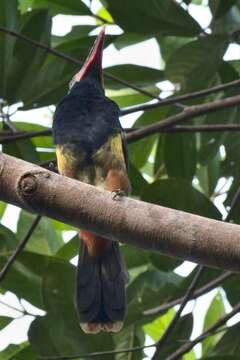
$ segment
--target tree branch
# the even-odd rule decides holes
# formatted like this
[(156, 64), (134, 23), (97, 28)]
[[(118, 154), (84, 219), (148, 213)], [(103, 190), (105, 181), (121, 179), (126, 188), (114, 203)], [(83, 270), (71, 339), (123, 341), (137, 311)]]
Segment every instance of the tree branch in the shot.
[(102, 351), (98, 352), (88, 353), (75, 355), (65, 356), (41, 356), (36, 359), (41, 360), (71, 360), (78, 359), (83, 358), (81, 359), (96, 357), (103, 356), (107, 356), (125, 353), (129, 353), (143, 350), (147, 348), (155, 347), (157, 345), (153, 344), (151, 345), (139, 346), (135, 347), (117, 350)]
[(37, 215), (31, 226), (25, 236), (22, 240), (18, 245), (11, 256), (9, 258), (4, 266), (0, 272), (0, 282), (4, 280), (7, 274), (10, 270), (13, 264), (17, 257), (21, 252), (24, 248), (26, 244), (30, 238), (36, 228), (38, 224), (41, 219), (41, 215)]
[[(192, 300), (197, 298), (207, 293), (220, 285), (231, 276), (235, 274), (233, 272), (227, 271), (222, 274), (214, 279), (210, 281), (210, 282), (196, 290), (194, 292), (190, 298)], [(152, 315), (157, 315), (162, 313), (179, 304), (183, 302), (183, 297), (182, 297), (175, 299), (159, 306), (148, 310), (143, 311), (143, 315), (147, 316)]]
[[(177, 125), (169, 128), (165, 128), (159, 129), (159, 133), (179, 133), (212, 132), (236, 131), (240, 131), (240, 124), (211, 124), (209, 125)], [(50, 128), (45, 130), (35, 131), (23, 132), (25, 131), (19, 131), (16, 133), (12, 133), (8, 132), (0, 131), (0, 144), (6, 144), (15, 141), (17, 141), (36, 137), (47, 136), (51, 136), (52, 132)], [(128, 129), (123, 129), (126, 133), (126, 140), (128, 140), (128, 133), (132, 133), (136, 131), (136, 128), (126, 128)], [(131, 140), (131, 142), (138, 140)]]
[(54, 173), (26, 162), (0, 153), (0, 199), (4, 201), (18, 206), (61, 221), (71, 225), (97, 233), (115, 241), (119, 241), (155, 251), (159, 251), (163, 253), (210, 266), (239, 271), (240, 267), (240, 250), (239, 246), (240, 238), (239, 226), (218, 221), (136, 200), (125, 197), (115, 200), (110, 192), (104, 191), (92, 186)]
[[(203, 266), (199, 266), (196, 273), (185, 294), (178, 310), (168, 326), (166, 330), (162, 336), (159, 340), (156, 345), (156, 350), (154, 355), (152, 359), (156, 360), (159, 358), (162, 347), (165, 345), (169, 337), (176, 325), (179, 319), (184, 308), (188, 302), (191, 298), (193, 294), (198, 282), (199, 282), (200, 278), (205, 271), (207, 269)], [(240, 187), (239, 187), (232, 201), (230, 210), (227, 215), (225, 221), (228, 222), (231, 220), (231, 216), (239, 200), (240, 194)]]
[(195, 275), (193, 280), (187, 290), (184, 296), (179, 308), (173, 318), (170, 322), (161, 338), (157, 341), (156, 346), (156, 350), (154, 355), (151, 360), (158, 360), (162, 349), (164, 345), (165, 345), (176, 325), (181, 315), (183, 310), (194, 292), (199, 281), (201, 276), (205, 270), (205, 266), (199, 266), (197, 273)]
[(138, 111), (143, 111), (163, 106), (165, 106), (179, 102), (182, 102), (187, 100), (191, 100), (206, 96), (215, 93), (223, 91), (231, 88), (238, 87), (240, 86), (240, 79), (223, 84), (219, 85), (218, 85), (208, 89), (206, 89), (199, 91), (186, 94), (174, 97), (163, 99), (161, 101), (150, 104), (142, 104), (124, 108), (120, 111), (122, 116), (137, 112)]
[(233, 309), (233, 310), (224, 316), (216, 322), (204, 332), (193, 340), (189, 341), (184, 344), (175, 352), (169, 356), (166, 360), (176, 360), (180, 358), (186, 353), (190, 351), (197, 343), (202, 342), (205, 338), (210, 336), (218, 329), (222, 326), (230, 319), (240, 311), (240, 303), (238, 303)]
[(128, 142), (132, 142), (143, 138), (156, 133), (163, 129), (169, 128), (186, 120), (189, 120), (195, 117), (216, 111), (227, 109), (227, 108), (236, 106), (240, 104), (240, 95), (230, 97), (212, 102), (207, 103), (200, 105), (196, 105), (187, 107), (181, 112), (177, 114), (145, 127), (129, 133), (126, 138)]
[[(33, 46), (41, 49), (53, 55), (63, 59), (74, 64), (82, 66), (83, 62), (78, 60), (75, 58), (62, 52), (50, 47), (47, 45), (38, 42), (22, 34), (10, 29), (0, 26), (0, 32), (4, 33), (19, 39)], [(104, 72), (104, 76), (109, 79), (119, 83), (123, 85), (147, 96), (153, 99), (162, 100), (160, 97), (145, 90), (125, 80), (119, 78), (105, 71)]]

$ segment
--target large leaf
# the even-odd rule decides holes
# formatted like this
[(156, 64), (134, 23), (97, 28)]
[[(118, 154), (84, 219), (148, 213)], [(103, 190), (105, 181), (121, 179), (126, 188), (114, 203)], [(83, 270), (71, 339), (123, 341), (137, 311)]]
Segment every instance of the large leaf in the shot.
[(231, 356), (235, 356), (237, 360), (239, 356), (240, 346), (239, 339), (240, 323), (237, 323), (237, 324), (229, 328), (229, 330), (225, 332), (225, 333), (221, 339), (217, 344), (213, 350), (211, 351), (211, 355), (216, 355), (221, 356), (226, 355)]
[(87, 353), (95, 351), (108, 350), (113, 349), (113, 343), (112, 336), (108, 334), (99, 334), (91, 337), (81, 331), (73, 302), (75, 290), (75, 270), (72, 265), (59, 259), (51, 259), (43, 281), (43, 292), (45, 305), (49, 314), (44, 317), (38, 318), (32, 323), (29, 332), (29, 338), (32, 345), (37, 352), (42, 356), (65, 355), (75, 355), (79, 353)]
[(70, 0), (66, 1), (62, 0), (34, 0), (31, 5), (32, 8), (50, 8), (53, 14), (58, 14), (81, 15), (91, 15), (91, 12), (89, 8), (80, 0), (76, 1), (77, 0)]
[[(163, 71), (143, 66), (128, 64), (124, 64), (122, 65), (118, 65), (106, 68), (105, 71), (109, 74), (134, 84), (141, 87), (152, 85), (156, 83), (164, 80), (164, 75)], [(107, 87), (113, 88), (117, 89), (122, 88), (122, 85), (112, 80), (106, 79), (105, 82)]]
[(177, 134), (169, 134), (165, 135), (164, 148), (164, 159), (167, 172), (170, 177), (182, 178), (191, 181), (195, 173), (196, 169), (197, 154), (195, 134), (186, 134), (181, 133)]
[(209, 3), (210, 8), (214, 18), (218, 18), (224, 15), (237, 1), (238, 0), (230, 0), (226, 1), (216, 0), (210, 0)]
[[(2, 33), (0, 35), (0, 55), (1, 53), (0, 60), (0, 97), (7, 99), (7, 92), (8, 78), (10, 71), (12, 65), (14, 61), (13, 54), (14, 45), (16, 41), (16, 39), (12, 37), (9, 38), (6, 34)], [(13, 30), (18, 31), (19, 29), (19, 14), (17, 10), (17, 0), (0, 0), (0, 25)]]
[(203, 194), (194, 188), (187, 182), (181, 179), (167, 179), (165, 180), (159, 180), (152, 184), (147, 186), (144, 190), (142, 194), (142, 200), (177, 209), (207, 217), (221, 220), (221, 215), (217, 208)]
[[(46, 218), (42, 218), (40, 222), (37, 226), (27, 244), (26, 249), (30, 251), (42, 254), (49, 255), (56, 253), (63, 244), (63, 241), (59, 233), (55, 229), (50, 220)], [(33, 215), (22, 210), (20, 216), (18, 223), (17, 234), (19, 239), (23, 239), (33, 222), (37, 215)]]
[[(212, 301), (209, 307), (204, 320), (204, 325), (203, 330), (205, 331), (206, 330), (216, 322), (220, 318), (225, 315), (225, 307), (224, 305), (222, 296), (220, 292), (218, 292)], [(221, 333), (209, 337), (205, 339), (202, 343), (202, 354), (204, 355), (208, 354), (211, 350), (217, 343), (222, 336), (222, 334)]]
[(3, 329), (13, 321), (14, 319), (10, 317), (4, 316), (0, 316), (0, 331)]
[(166, 67), (166, 77), (172, 82), (181, 84), (182, 91), (186, 92), (204, 88), (211, 82), (218, 69), (219, 65), (221, 64), (222, 58), (227, 48), (229, 39), (224, 36), (207, 36), (193, 41), (183, 46), (175, 51), (167, 62)]
[[(33, 85), (39, 73), (41, 65), (46, 57), (46, 52), (42, 51), (42, 49), (38, 49), (30, 44), (19, 39), (15, 44), (13, 53), (14, 65), (11, 69), (11, 72), (8, 77), (8, 90), (7, 97), (11, 103), (19, 101), (25, 101), (34, 94), (35, 90)], [(21, 26), (20, 30), (22, 34), (36, 41), (48, 45), (50, 44), (51, 28), (51, 19), (47, 10), (41, 10), (39, 11), (34, 11), (28, 12), (21, 17)]]
[[(13, 292), (17, 297), (25, 299), (32, 304), (38, 307), (43, 309), (44, 305), (42, 299), (42, 293), (41, 289), (42, 279), (43, 274), (45, 273), (49, 258), (44, 256), (24, 251), (14, 263), (11, 269), (8, 273), (4, 280), (1, 282), (0, 287), (2, 290), (9, 291)], [(8, 258), (5, 254), (5, 256), (0, 255), (0, 269), (4, 266)]]
[(130, 1), (126, 0), (119, 1), (113, 0), (106, 0), (110, 12), (115, 21), (125, 30), (135, 33), (146, 34), (156, 34), (182, 36), (194, 36), (201, 32), (201, 27), (182, 7), (172, 0), (167, 0), (163, 1), (159, 0), (142, 0), (140, 6), (139, 1), (135, 0)]

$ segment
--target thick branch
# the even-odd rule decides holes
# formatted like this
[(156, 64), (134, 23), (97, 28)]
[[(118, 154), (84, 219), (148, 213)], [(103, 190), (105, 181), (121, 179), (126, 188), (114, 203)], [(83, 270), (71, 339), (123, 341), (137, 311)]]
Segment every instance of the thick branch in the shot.
[(238, 225), (228, 224), (199, 216), (123, 197), (114, 201), (111, 193), (66, 177), (61, 176), (26, 162), (1, 153), (0, 158), (0, 199), (4, 201), (75, 226), (95, 232), (114, 240), (145, 248), (210, 266), (233, 270), (240, 270), (240, 233)]
[(207, 103), (200, 105), (196, 105), (187, 107), (181, 112), (175, 115), (169, 117), (158, 122), (152, 124), (141, 129), (139, 129), (128, 134), (127, 137), (128, 142), (132, 142), (153, 134), (158, 132), (163, 129), (169, 128), (184, 121), (191, 119), (195, 117), (199, 116), (216, 111), (223, 110), (227, 108), (236, 106), (240, 104), (240, 95), (235, 96), (212, 102)]

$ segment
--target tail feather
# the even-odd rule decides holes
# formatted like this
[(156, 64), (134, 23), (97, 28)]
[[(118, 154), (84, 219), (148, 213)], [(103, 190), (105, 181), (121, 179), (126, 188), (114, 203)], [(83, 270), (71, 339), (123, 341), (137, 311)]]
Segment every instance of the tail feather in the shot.
[(97, 257), (89, 255), (86, 245), (82, 242), (79, 260), (77, 275), (76, 303), (77, 309), (79, 315), (80, 323), (84, 331), (96, 333), (101, 330), (112, 331), (119, 331), (123, 323), (125, 312), (125, 283), (127, 278), (125, 266), (120, 253), (118, 243), (112, 243), (107, 253), (101, 256)]

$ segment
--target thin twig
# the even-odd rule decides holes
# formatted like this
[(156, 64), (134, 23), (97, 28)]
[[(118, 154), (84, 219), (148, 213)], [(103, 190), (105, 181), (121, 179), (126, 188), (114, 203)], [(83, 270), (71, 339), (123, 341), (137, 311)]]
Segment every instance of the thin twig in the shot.
[(127, 141), (130, 142), (136, 141), (158, 132), (163, 129), (169, 128), (184, 121), (189, 120), (195, 117), (209, 113), (221, 110), (227, 109), (227, 108), (236, 106), (240, 104), (240, 95), (230, 97), (212, 102), (207, 103), (200, 105), (196, 105), (185, 108), (182, 112), (178, 113), (160, 121), (144, 127), (135, 131), (128, 133), (126, 136)]
[(71, 360), (81, 358), (85, 359), (86, 358), (96, 357), (101, 356), (106, 356), (124, 353), (128, 353), (138, 351), (157, 346), (154, 344), (150, 345), (140, 346), (135, 347), (118, 350), (114, 350), (98, 352), (95, 352), (83, 354), (74, 355), (66, 356), (42, 356), (38, 357), (38, 360)]
[[(42, 43), (40, 43), (22, 34), (10, 29), (0, 26), (0, 32), (10, 35), (36, 47), (40, 48), (45, 51), (53, 55), (63, 59), (74, 64), (82, 66), (83, 62), (78, 60), (75, 58), (60, 51), (54, 49)], [(118, 83), (128, 87), (153, 99), (162, 100), (159, 96), (151, 93), (125, 80), (119, 78), (105, 71), (104, 74), (105, 77)]]
[(4, 280), (7, 274), (10, 270), (13, 264), (17, 257), (21, 252), (24, 248), (26, 244), (30, 238), (38, 224), (41, 219), (41, 215), (37, 215), (31, 226), (28, 230), (26, 234), (22, 240), (18, 245), (11, 256), (9, 258), (4, 266), (0, 272), (0, 282)]
[(209, 95), (215, 93), (223, 91), (231, 88), (240, 86), (240, 81), (239, 79), (230, 82), (212, 87), (211, 88), (178, 96), (169, 98), (163, 99), (161, 101), (150, 104), (142, 104), (124, 108), (120, 111), (122, 116), (137, 112), (138, 111), (143, 111), (159, 107), (168, 105), (173, 104), (177, 102), (183, 102), (181, 101), (191, 100)]
[[(215, 132), (236, 131), (240, 131), (240, 124), (215, 124), (213, 125), (178, 125), (168, 128), (159, 129), (159, 133), (181, 133), (210, 132)], [(3, 132), (5, 131), (0, 132), (0, 144), (6, 144), (15, 141), (37, 137), (48, 136), (52, 135), (51, 129), (45, 129), (47, 130), (33, 131), (26, 132), (24, 131), (18, 131), (17, 133)], [(141, 128), (128, 128), (123, 130), (128, 134), (134, 132)]]
[(232, 311), (227, 314), (217, 321), (204, 332), (193, 340), (187, 342), (180, 347), (179, 346), (178, 350), (171, 354), (166, 360), (176, 360), (180, 358), (185, 354), (189, 352), (194, 346), (200, 342), (201, 342), (206, 338), (210, 336), (219, 328), (224, 325), (230, 319), (240, 311), (240, 303), (238, 303), (233, 309)]
[[(156, 345), (156, 351), (152, 359), (155, 360), (159, 359), (160, 353), (163, 347), (166, 343), (174, 329), (181, 315), (183, 310), (188, 302), (191, 298), (201, 277), (207, 268), (205, 266), (199, 265), (196, 273), (192, 281), (185, 294), (178, 310), (168, 326), (164, 333), (159, 340)], [(239, 187), (231, 203), (231, 206), (229, 211), (224, 221), (228, 223), (231, 219), (232, 212), (233, 212), (239, 200), (240, 196), (240, 187)]]
[(52, 132), (51, 129), (45, 129), (47, 130), (33, 131), (25, 132), (21, 131), (16, 133), (6, 134), (3, 133), (5, 132), (0, 132), (0, 143), (2, 144), (6, 144), (15, 141), (32, 138), (34, 137), (51, 136)]
[[(195, 299), (207, 293), (218, 286), (224, 281), (234, 274), (233, 272), (227, 271), (214, 279), (210, 281), (210, 282), (196, 290), (192, 295), (190, 299), (191, 300)], [(147, 310), (143, 311), (143, 315), (147, 316), (152, 315), (157, 315), (162, 313), (179, 304), (183, 301), (183, 297), (179, 298), (171, 301), (154, 308)]]
[(155, 360), (159, 359), (160, 353), (163, 347), (166, 343), (169, 338), (169, 337), (176, 325), (181, 315), (183, 310), (188, 302), (191, 298), (202, 275), (205, 270), (205, 266), (198, 266), (198, 269), (195, 275), (193, 280), (187, 290), (184, 296), (181, 304), (178, 310), (171, 321), (164, 333), (156, 344), (156, 351), (152, 359)]

